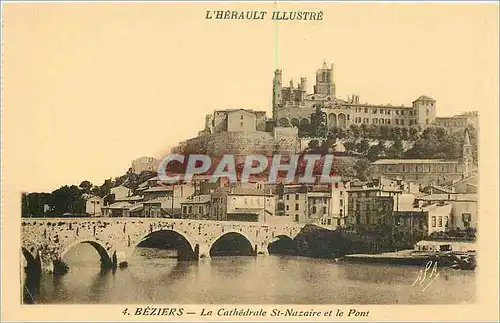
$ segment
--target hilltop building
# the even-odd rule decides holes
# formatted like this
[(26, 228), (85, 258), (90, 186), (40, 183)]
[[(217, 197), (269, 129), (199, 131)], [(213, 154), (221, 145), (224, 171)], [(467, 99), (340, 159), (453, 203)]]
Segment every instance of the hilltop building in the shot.
[(420, 96), (410, 105), (393, 106), (389, 104), (378, 104), (360, 103), (358, 95), (353, 95), (344, 100), (336, 96), (336, 86), (334, 80), (334, 64), (328, 66), (325, 61), (322, 68), (316, 71), (316, 83), (313, 87), (313, 93), (308, 92), (307, 78), (301, 77), (300, 82), (296, 87), (291, 79), (288, 86), (284, 86), (282, 79), (282, 69), (275, 70), (273, 82), (273, 120), (281, 127), (296, 127), (300, 124), (306, 124), (310, 122), (310, 115), (318, 105), (327, 115), (327, 123), (329, 127), (349, 128), (351, 124), (367, 124), (397, 126), (425, 126), (433, 124), (436, 118), (436, 101), (428, 96)]

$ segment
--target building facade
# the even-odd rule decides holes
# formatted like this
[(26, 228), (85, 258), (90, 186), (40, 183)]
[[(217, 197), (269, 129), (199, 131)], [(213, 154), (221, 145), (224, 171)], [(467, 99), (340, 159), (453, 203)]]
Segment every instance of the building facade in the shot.
[[(457, 193), (453, 194), (432, 194), (418, 198), (418, 200), (428, 204), (446, 205), (450, 205), (449, 222), (446, 228), (457, 228), (461, 230), (476, 229), (478, 220), (478, 207), (477, 194), (462, 194)], [(431, 217), (430, 229), (435, 228), (436, 231), (446, 231), (436, 229), (440, 227), (440, 223), (446, 219), (436, 218), (434, 221)]]
[(440, 127), (445, 128), (451, 131), (457, 131), (462, 130), (470, 126), (472, 126), (477, 129), (479, 128), (478, 111), (473, 111), (450, 117), (436, 117), (436, 126)]
[(436, 101), (428, 96), (420, 96), (410, 105), (394, 106), (390, 104), (378, 104), (360, 103), (358, 95), (349, 96), (347, 100), (340, 99), (336, 95), (336, 86), (334, 82), (334, 67), (332, 63), (329, 67), (324, 61), (322, 68), (316, 71), (316, 83), (313, 87), (312, 94), (308, 92), (307, 78), (301, 77), (300, 82), (296, 87), (291, 79), (288, 86), (284, 86), (282, 78), (282, 70), (275, 70), (273, 82), (273, 119), (280, 127), (296, 127), (300, 124), (306, 124), (310, 122), (310, 115), (319, 106), (327, 116), (327, 126), (334, 127), (347, 128), (353, 124), (400, 126), (420, 126), (424, 127), (433, 124), (436, 118)]
[(140, 157), (140, 158), (133, 160), (131, 164), (131, 171), (134, 173), (139, 174), (144, 171), (157, 172), (159, 167), (160, 161), (153, 157)]
[(246, 109), (228, 109), (226, 110), (217, 110), (210, 114), (206, 115), (205, 120), (205, 125), (204, 130), (200, 131), (199, 136), (224, 132), (247, 132), (266, 131), (266, 111), (257, 111)]

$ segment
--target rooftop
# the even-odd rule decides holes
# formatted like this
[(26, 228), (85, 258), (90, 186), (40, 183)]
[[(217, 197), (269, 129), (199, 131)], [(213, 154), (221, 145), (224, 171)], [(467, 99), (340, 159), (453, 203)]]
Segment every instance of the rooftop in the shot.
[(435, 102), (435, 100), (434, 99), (424, 95), (423, 95), (419, 97), (414, 101), (412, 102), (421, 101), (431, 101)]
[(454, 194), (432, 194), (419, 197), (419, 199), (423, 200), (434, 201), (476, 201), (477, 203), (477, 194), (467, 194), (458, 193)]
[(145, 192), (163, 192), (172, 191), (173, 189), (173, 187), (157, 186), (156, 187), (152, 187), (146, 190), (143, 191)]
[(436, 159), (380, 159), (372, 163), (372, 165), (384, 165), (405, 164), (452, 164), (459, 163), (459, 161), (458, 160)]
[(210, 202), (211, 198), (211, 195), (209, 194), (205, 194), (201, 195), (197, 195), (187, 199), (180, 204), (201, 204)]

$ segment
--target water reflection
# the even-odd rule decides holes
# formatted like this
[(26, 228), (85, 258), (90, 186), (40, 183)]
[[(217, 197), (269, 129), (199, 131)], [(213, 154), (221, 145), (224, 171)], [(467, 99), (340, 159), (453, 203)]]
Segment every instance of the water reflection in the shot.
[[(128, 268), (113, 270), (100, 270), (98, 254), (93, 249), (87, 254), (80, 250), (68, 273), (59, 277), (44, 274), (35, 297), (37, 303), (116, 304), (160, 303), (235, 304), (239, 303), (260, 304), (353, 304), (445, 304), (475, 302), (475, 276), (474, 272), (448, 270), (442, 269), (440, 278), (426, 291), (411, 286), (420, 268), (416, 267), (338, 263), (328, 260), (289, 256), (263, 256), (215, 257), (197, 262), (177, 261), (171, 251), (149, 248), (137, 248)], [(70, 254), (68, 262), (72, 261)]]

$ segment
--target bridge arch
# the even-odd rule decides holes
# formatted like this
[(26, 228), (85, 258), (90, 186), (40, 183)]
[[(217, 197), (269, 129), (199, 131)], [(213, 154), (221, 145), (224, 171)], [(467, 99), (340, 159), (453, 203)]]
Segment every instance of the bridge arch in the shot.
[(254, 254), (257, 247), (257, 243), (246, 234), (240, 231), (230, 230), (232, 231), (227, 231), (221, 234), (212, 240), (209, 246), (209, 250), (210, 256), (217, 255), (218, 251), (215, 247), (217, 247), (217, 244), (223, 242), (223, 239), (231, 237), (238, 239), (237, 241), (240, 243), (240, 246), (235, 246), (233, 243), (233, 247), (241, 247), (236, 250), (230, 250), (234, 253), (239, 252), (237, 253), (242, 253), (246, 255)]
[(98, 253), (100, 257), (101, 263), (101, 265), (107, 265), (111, 264), (111, 257), (110, 255), (103, 244), (103, 243), (104, 242), (93, 239), (85, 238), (87, 239), (82, 239), (76, 240), (72, 242), (68, 245), (64, 247), (59, 256), (60, 259), (63, 260), (65, 255), (74, 247), (80, 244), (88, 244), (92, 246)]
[(142, 244), (149, 242), (154, 246), (158, 243), (165, 242), (164, 247), (168, 247), (175, 248), (177, 252), (177, 260), (190, 260), (196, 258), (195, 251), (195, 246), (196, 246), (186, 234), (180, 231), (166, 227), (156, 230), (152, 231), (142, 236), (140, 240), (132, 245), (131, 246), (130, 254), (138, 247)]

